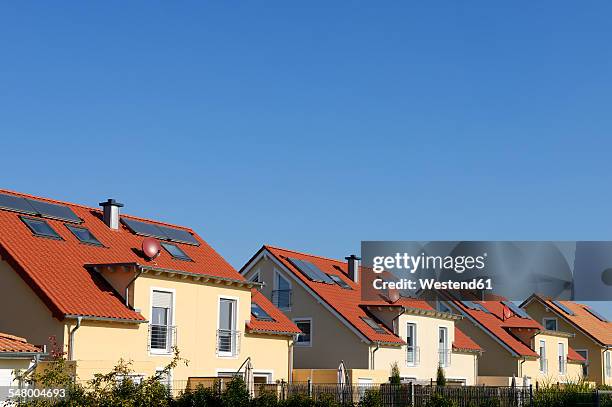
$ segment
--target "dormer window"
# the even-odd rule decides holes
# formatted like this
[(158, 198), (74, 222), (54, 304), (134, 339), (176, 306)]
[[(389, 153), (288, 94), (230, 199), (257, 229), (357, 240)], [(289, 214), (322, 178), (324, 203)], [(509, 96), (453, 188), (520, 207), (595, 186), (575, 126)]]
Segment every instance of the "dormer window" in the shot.
[(20, 216), (21, 220), (25, 223), (35, 236), (50, 238), (60, 240), (62, 240), (55, 230), (44, 220)]
[(162, 242), (161, 245), (167, 252), (171, 254), (171, 256), (175, 259), (186, 261), (192, 261), (192, 259), (180, 248), (177, 245), (169, 243)]
[(103, 246), (99, 240), (90, 232), (90, 230), (84, 227), (80, 227), (66, 224), (65, 226), (74, 234), (81, 243), (98, 246)]

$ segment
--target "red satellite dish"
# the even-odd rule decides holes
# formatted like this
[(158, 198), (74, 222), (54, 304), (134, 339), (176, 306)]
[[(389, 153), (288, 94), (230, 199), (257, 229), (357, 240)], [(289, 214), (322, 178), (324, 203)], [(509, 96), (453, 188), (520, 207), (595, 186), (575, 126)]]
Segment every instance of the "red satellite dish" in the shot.
[(142, 250), (146, 257), (150, 260), (152, 260), (159, 256), (161, 249), (161, 245), (157, 240), (153, 238), (147, 237), (142, 242)]

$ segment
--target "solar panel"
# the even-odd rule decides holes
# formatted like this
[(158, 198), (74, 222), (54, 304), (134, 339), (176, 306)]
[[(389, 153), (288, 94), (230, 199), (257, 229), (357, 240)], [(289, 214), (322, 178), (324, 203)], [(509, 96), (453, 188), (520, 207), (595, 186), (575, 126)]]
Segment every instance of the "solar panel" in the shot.
[(159, 228), (169, 239), (173, 241), (191, 244), (195, 245), (199, 245), (199, 243), (192, 234), (184, 230), (161, 226)]
[(251, 314), (255, 316), (256, 319), (261, 320), (269, 321), (273, 321), (274, 319), (257, 304), (252, 302), (251, 305)]
[(29, 199), (27, 200), (32, 206), (40, 215), (45, 217), (67, 221), (80, 223), (81, 219), (68, 207), (64, 205), (54, 204), (49, 203), (37, 200)]
[(555, 305), (559, 308), (564, 312), (569, 315), (574, 315), (576, 314), (567, 307), (558, 301), (552, 301), (554, 305)]
[(294, 258), (288, 258), (304, 275), (312, 281), (317, 282), (321, 282), (329, 284), (334, 284), (334, 281), (332, 280), (315, 265), (308, 261), (298, 259)]
[(383, 334), (387, 333), (380, 325), (370, 318), (364, 317), (362, 317), (362, 320), (369, 326), (373, 329), (375, 330), (375, 332)]
[(604, 316), (600, 314), (596, 311), (589, 307), (585, 306), (584, 305), (584, 309), (601, 321), (604, 322), (608, 322), (608, 321)]
[(462, 304), (467, 307), (474, 310), (478, 310), (486, 313), (490, 313), (488, 309), (481, 304), (471, 301), (462, 301)]
[(351, 290), (351, 288), (342, 278), (337, 275), (331, 274), (327, 274), (328, 277), (332, 280), (338, 285), (344, 289)]
[(25, 198), (4, 194), (0, 194), (0, 208), (11, 210), (22, 213), (33, 214), (38, 214), (37, 212)]
[(519, 307), (515, 304), (509, 301), (502, 301), (502, 303), (510, 309), (515, 315), (525, 319), (531, 319), (531, 318), (523, 309)]
[(195, 245), (199, 245), (196, 239), (188, 232), (181, 230), (157, 225), (150, 223), (127, 218), (122, 217), (121, 220), (133, 233), (140, 235), (154, 237), (164, 240), (168, 240), (182, 243), (186, 243)]

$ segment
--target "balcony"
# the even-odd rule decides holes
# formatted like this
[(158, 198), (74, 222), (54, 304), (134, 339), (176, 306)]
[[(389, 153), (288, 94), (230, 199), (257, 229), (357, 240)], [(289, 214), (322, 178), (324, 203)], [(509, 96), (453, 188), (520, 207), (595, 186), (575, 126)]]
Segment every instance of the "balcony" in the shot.
[(540, 357), (540, 372), (544, 374), (546, 374), (548, 371), (548, 359)]
[(275, 306), (281, 309), (290, 309), (292, 305), (292, 290), (272, 290), (272, 301)]
[(558, 358), (558, 362), (559, 374), (561, 375), (565, 375), (566, 373), (566, 363), (567, 365), (566, 358), (563, 356), (559, 356)]
[(407, 348), (406, 361), (407, 366), (418, 366), (420, 363), (420, 348), (417, 346), (408, 346)]
[(233, 330), (219, 329), (217, 331), (216, 348), (216, 352), (218, 356), (235, 356), (239, 354), (240, 348), (240, 344), (241, 332)]
[(148, 331), (148, 349), (151, 353), (172, 354), (172, 349), (176, 344), (176, 326), (149, 324)]
[(438, 354), (438, 365), (443, 368), (448, 367), (451, 365), (451, 355), (452, 353), (450, 349), (439, 349)]

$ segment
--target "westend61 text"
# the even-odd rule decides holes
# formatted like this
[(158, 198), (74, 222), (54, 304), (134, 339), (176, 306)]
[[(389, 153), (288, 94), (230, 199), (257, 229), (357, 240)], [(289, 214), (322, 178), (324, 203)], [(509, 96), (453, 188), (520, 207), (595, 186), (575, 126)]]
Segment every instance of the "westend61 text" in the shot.
[(492, 279), (488, 279), (478, 278), (466, 281), (454, 281), (450, 280), (446, 281), (438, 281), (432, 278), (433, 279), (420, 279), (416, 280), (402, 279), (398, 281), (385, 281), (381, 279), (375, 279), (373, 282), (373, 287), (377, 290), (385, 290), (389, 289), (394, 290), (417, 290), (415, 289), (429, 290), (493, 290)]

